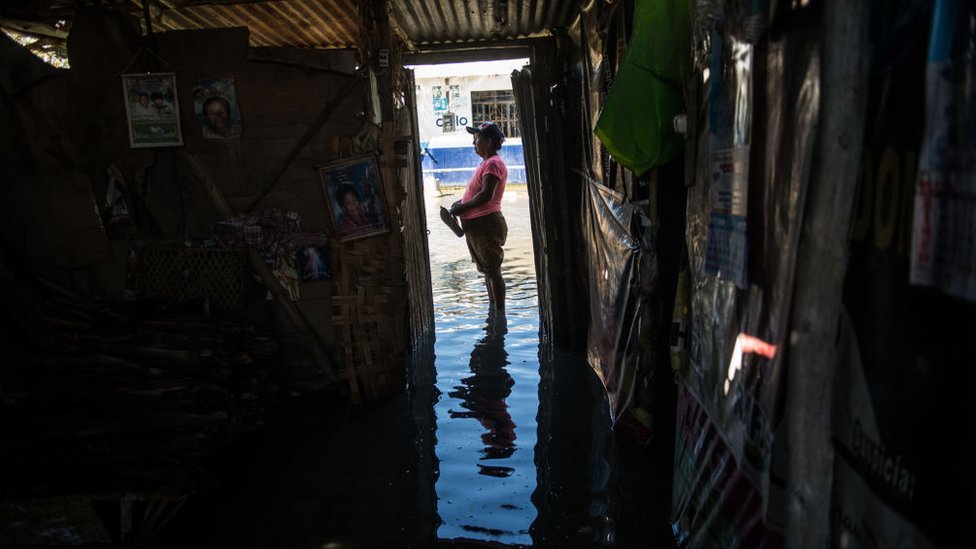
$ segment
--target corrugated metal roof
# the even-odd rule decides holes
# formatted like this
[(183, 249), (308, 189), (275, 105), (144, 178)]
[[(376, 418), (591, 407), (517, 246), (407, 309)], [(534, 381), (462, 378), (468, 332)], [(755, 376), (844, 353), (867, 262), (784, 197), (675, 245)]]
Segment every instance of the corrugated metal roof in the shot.
[(275, 0), (270, 1), (234, 4), (222, 4), (216, 3), (178, 6), (164, 0), (161, 21), (154, 23), (161, 30), (196, 29), (245, 26), (249, 28), (251, 45), (257, 47), (281, 46), (332, 48), (347, 48), (355, 46), (358, 33), (358, 16), (356, 0)]
[[(358, 34), (358, 0), (153, 0), (151, 4), (154, 31), (197, 29), (247, 26), (250, 31), (250, 44), (255, 47), (282, 46), (327, 48), (352, 48), (356, 46)], [(416, 46), (447, 44), (473, 44), (547, 35), (553, 28), (568, 27), (576, 16), (578, 3), (574, 0), (389, 0), (393, 16), (402, 35)], [(32, 15), (44, 19), (57, 18), (70, 19), (75, 6), (87, 0), (36, 0), (35, 9), (7, 10), (0, 0), (0, 13), (7, 17)], [(143, 0), (96, 0), (96, 4), (128, 11), (141, 17)]]
[(532, 37), (546, 35), (554, 28), (569, 27), (577, 13), (577, 2), (569, 0), (395, 0), (391, 2), (396, 19), (404, 33), (417, 46), (439, 44), (466, 43)]

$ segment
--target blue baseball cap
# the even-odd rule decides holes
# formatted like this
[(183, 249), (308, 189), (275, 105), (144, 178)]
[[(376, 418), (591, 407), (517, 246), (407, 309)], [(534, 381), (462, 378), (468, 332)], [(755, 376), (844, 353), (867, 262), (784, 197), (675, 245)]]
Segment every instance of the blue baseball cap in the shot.
[(467, 132), (474, 135), (482, 135), (500, 143), (504, 142), (505, 138), (503, 133), (499, 127), (492, 121), (487, 121), (475, 126), (470, 126), (466, 127)]

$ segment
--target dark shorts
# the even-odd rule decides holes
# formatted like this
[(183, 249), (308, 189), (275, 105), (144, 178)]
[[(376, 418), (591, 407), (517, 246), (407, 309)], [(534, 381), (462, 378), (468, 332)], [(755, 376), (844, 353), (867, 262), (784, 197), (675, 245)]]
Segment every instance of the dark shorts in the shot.
[(500, 271), (501, 264), (504, 257), (503, 246), (506, 241), (508, 229), (506, 222), (500, 211), (476, 218), (461, 221), (465, 233), (467, 245), (472, 258), (476, 264), (479, 272), (486, 274), (492, 274)]

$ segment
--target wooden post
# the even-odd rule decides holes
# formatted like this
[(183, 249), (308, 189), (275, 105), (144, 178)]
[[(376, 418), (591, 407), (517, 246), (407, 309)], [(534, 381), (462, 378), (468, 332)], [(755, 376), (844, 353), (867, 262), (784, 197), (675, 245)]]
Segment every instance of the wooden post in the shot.
[(387, 67), (375, 66), (378, 72), (377, 81), (381, 107), (383, 123), (392, 122), (394, 114), (393, 103), (392, 69), (390, 56), (391, 50), (391, 31), (389, 17), (389, 8), (387, 0), (370, 0), (373, 2), (374, 14), (376, 18), (375, 22), (378, 40), (376, 45), (378, 50), (369, 53), (379, 59), (380, 50), (386, 50)]
[(794, 304), (792, 309), (786, 411), (789, 462), (787, 488), (786, 547), (792, 549), (821, 549), (830, 546), (830, 514), (833, 471), (833, 451), (830, 421), (836, 348), (835, 344), (846, 266), (848, 227), (859, 171), (865, 116), (868, 72), (867, 3), (827, 0), (824, 11), (821, 90), (820, 131), (797, 257)]

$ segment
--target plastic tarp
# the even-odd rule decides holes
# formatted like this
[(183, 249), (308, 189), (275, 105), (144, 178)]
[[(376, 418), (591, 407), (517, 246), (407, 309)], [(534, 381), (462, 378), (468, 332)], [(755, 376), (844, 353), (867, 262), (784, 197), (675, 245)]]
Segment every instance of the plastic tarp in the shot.
[(713, 128), (699, 137), (695, 184), (688, 191), (686, 239), (689, 263), (676, 301), (675, 326), (683, 327), (686, 343), (675, 354), (679, 382), (672, 512), (674, 533), (687, 547), (778, 547), (782, 542), (784, 469), (783, 438), (777, 432), (781, 426), (790, 318), (798, 247), (820, 113), (820, 28), (810, 22), (757, 46), (751, 71), (730, 54), (750, 49), (733, 47), (737, 41), (726, 32), (712, 34), (724, 41), (722, 92), (738, 99), (752, 96), (730, 111), (729, 129), (745, 129), (750, 120), (749, 138), (729, 136), (728, 144), (752, 143), (748, 150), (749, 169), (742, 171), (741, 192), (748, 193), (748, 209), (739, 216), (748, 224), (749, 255), (741, 267), (749, 272), (747, 288), (703, 270), (708, 254), (714, 195), (714, 156), (708, 153)]
[(639, 326), (640, 295), (639, 288), (642, 247), (639, 241), (631, 236), (631, 227), (635, 217), (635, 206), (624, 201), (621, 195), (592, 180), (588, 180), (584, 192), (584, 240), (587, 246), (588, 264), (587, 276), (590, 300), (590, 321), (587, 340), (587, 359), (607, 390), (612, 416), (617, 420), (627, 407), (632, 394), (636, 368)]
[(594, 130), (595, 134), (618, 162), (638, 175), (675, 157), (683, 149), (683, 137), (675, 132), (673, 126), (673, 117), (684, 111), (682, 87), (682, 71), (687, 69), (690, 62), (690, 17), (688, 1), (638, 0), (635, 4), (634, 34), (614, 81)]
[[(605, 66), (608, 62), (603, 53), (606, 44), (607, 34), (601, 24), (603, 12), (620, 6), (592, 1), (580, 7), (580, 15), (571, 31), (572, 35), (581, 48), (582, 89), (581, 94), (581, 118), (588, 127), (595, 127), (606, 95), (605, 81), (611, 71)], [(590, 175), (600, 181), (604, 180), (603, 152), (597, 141), (587, 132), (582, 133), (582, 150), (589, 151), (582, 165)]]

